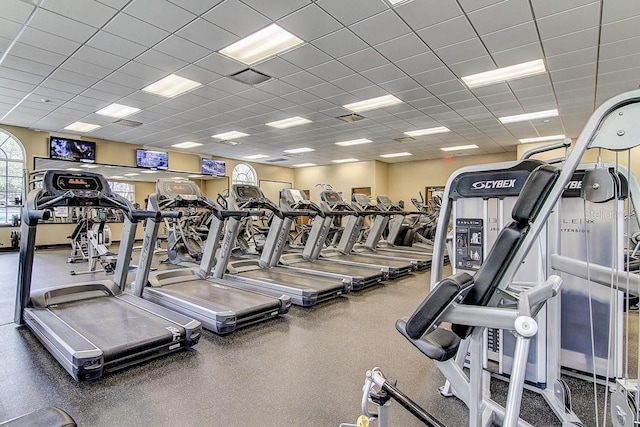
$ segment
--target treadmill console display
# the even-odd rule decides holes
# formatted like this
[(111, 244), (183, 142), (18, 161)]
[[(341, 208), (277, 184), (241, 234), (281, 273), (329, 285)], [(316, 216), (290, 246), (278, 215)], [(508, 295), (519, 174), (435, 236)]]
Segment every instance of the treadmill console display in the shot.
[(44, 184), (45, 190), (52, 195), (68, 195), (70, 191), (74, 197), (95, 199), (101, 194), (110, 192), (108, 186), (102, 181), (101, 176), (94, 174), (72, 174), (57, 172), (53, 172), (49, 176), (45, 175)]
[(294, 203), (298, 203), (302, 202), (306, 200), (306, 196), (304, 192), (302, 190), (296, 189), (290, 189), (289, 192), (294, 202)]
[(188, 181), (162, 180), (158, 180), (157, 185), (156, 185), (158, 194), (174, 200), (177, 196), (181, 196), (184, 200), (196, 200), (200, 195), (199, 189), (195, 183)]
[(384, 195), (378, 195), (377, 198), (378, 203), (389, 206), (394, 204), (393, 203), (392, 201), (388, 196)]
[(257, 186), (242, 185), (235, 186), (235, 191), (239, 200), (260, 199), (265, 198), (262, 192)]
[(364, 206), (370, 204), (371, 201), (368, 195), (358, 193), (354, 193), (352, 196), (354, 201), (359, 204)]
[(338, 193), (334, 191), (325, 191), (321, 193), (323, 199), (328, 203), (332, 204), (341, 203), (342, 199)]

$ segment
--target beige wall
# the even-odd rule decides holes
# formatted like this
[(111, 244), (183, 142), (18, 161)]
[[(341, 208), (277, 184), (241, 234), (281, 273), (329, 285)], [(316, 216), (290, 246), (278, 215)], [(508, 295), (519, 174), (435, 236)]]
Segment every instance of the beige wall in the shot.
[(413, 197), (418, 197), (418, 193), (422, 191), (424, 196), (425, 187), (436, 186), (444, 186), (452, 173), (458, 169), (470, 165), (516, 160), (516, 152), (490, 155), (470, 156), (453, 157), (452, 161), (446, 161), (442, 159), (429, 160), (389, 164), (388, 194), (396, 204), (400, 200), (404, 200), (407, 210), (412, 206), (409, 201)]
[[(376, 161), (348, 163), (333, 165), (301, 168), (294, 171), (294, 187), (304, 190), (309, 190), (311, 200), (318, 202), (321, 188), (315, 186), (318, 184), (329, 184), (337, 191), (342, 192), (346, 200), (349, 200), (352, 188), (355, 187), (374, 187), (376, 181), (375, 177), (376, 173)], [(372, 194), (375, 194), (375, 189), (372, 188)]]
[[(135, 167), (135, 148), (143, 148), (138, 145), (89, 137), (83, 138), (73, 136), (78, 139), (84, 139), (96, 142), (96, 163)], [(48, 149), (49, 133), (36, 131), (19, 127), (4, 125), (0, 125), (0, 129), (6, 130), (18, 139), (24, 145), (26, 157), (26, 165), (29, 170), (33, 169), (34, 157), (48, 157), (49, 153)], [(169, 166), (171, 170), (200, 173), (200, 155), (169, 151)], [(293, 169), (272, 165), (253, 164), (259, 179), (275, 180), (293, 182), (294, 174)], [(203, 180), (193, 179), (202, 189), (204, 194), (215, 199), (218, 193), (223, 193), (227, 188), (228, 178)], [(64, 225), (55, 225), (50, 231), (49, 237), (44, 238), (40, 232), (38, 238), (42, 244), (61, 244), (68, 243), (67, 230)], [(136, 201), (142, 206), (148, 195), (155, 190), (155, 184), (151, 182), (136, 182)], [(16, 228), (10, 227), (0, 227), (0, 243), (10, 247), (10, 232)], [(239, 162), (235, 160), (221, 159), (226, 161), (227, 167), (227, 174), (230, 175), (233, 168)], [(119, 235), (114, 233), (114, 240), (119, 240)]]

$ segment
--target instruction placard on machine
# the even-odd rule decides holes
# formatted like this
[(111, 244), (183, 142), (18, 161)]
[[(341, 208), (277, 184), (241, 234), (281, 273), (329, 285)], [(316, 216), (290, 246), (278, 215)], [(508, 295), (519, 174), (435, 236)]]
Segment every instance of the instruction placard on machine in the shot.
[(456, 258), (455, 260), (457, 268), (472, 270), (477, 270), (482, 265), (483, 259), (483, 219), (459, 218), (456, 221), (455, 252)]

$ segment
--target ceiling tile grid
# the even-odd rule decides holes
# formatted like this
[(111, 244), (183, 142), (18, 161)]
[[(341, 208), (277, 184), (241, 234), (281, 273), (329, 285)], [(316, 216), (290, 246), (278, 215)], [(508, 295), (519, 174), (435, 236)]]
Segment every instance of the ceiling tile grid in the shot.
[[(640, 62), (640, 3), (614, 0), (570, 0), (559, 2), (540, 0), (412, 0), (393, 7), (384, 0), (269, 0), (230, 0), (206, 2), (195, 0), (71, 0), (44, 3), (0, 65), (0, 122), (48, 131), (70, 133), (62, 128), (75, 121), (89, 121), (103, 127), (87, 135), (171, 149), (172, 144), (191, 140), (204, 144), (192, 150), (198, 154), (236, 158), (252, 154), (267, 154), (269, 159), (286, 158), (278, 165), (291, 165), (303, 160), (328, 165), (334, 158), (354, 156), (366, 161), (394, 151), (411, 151), (414, 156), (383, 160), (393, 162), (442, 157), (441, 147), (476, 143), (480, 147), (471, 154), (514, 151), (519, 138), (563, 133), (575, 138), (589, 113), (609, 96), (637, 87)], [(270, 77), (266, 82), (252, 86), (227, 77), (248, 67), (217, 51), (274, 22), (303, 40), (303, 44), (249, 67)], [(464, 76), (542, 58), (549, 70), (541, 75), (470, 89), (459, 79)], [(34, 6), (18, 0), (6, 0), (8, 10), (0, 19), (0, 45), (8, 47)], [(140, 90), (171, 73), (202, 83), (189, 93), (169, 99)], [(404, 104), (359, 113), (365, 120), (346, 122), (336, 119), (352, 113), (342, 105), (388, 94), (396, 95)], [(142, 109), (127, 119), (143, 123), (134, 129), (112, 123), (117, 120), (94, 113), (114, 101)], [(502, 126), (499, 116), (559, 108), (561, 117)], [(409, 143), (397, 143), (406, 131), (446, 125), (451, 132), (420, 137)], [(265, 123), (294, 116), (307, 117), (313, 123), (282, 130), (270, 128)], [(211, 135), (234, 130), (251, 134), (234, 146), (216, 142)], [(338, 148), (334, 142), (367, 137), (373, 143)], [(297, 156), (284, 156), (283, 149), (310, 146), (317, 151)]]

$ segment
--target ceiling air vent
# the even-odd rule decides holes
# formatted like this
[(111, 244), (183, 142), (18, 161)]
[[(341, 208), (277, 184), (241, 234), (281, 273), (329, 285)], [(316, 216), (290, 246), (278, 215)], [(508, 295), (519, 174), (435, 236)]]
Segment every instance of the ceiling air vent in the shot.
[(230, 140), (219, 140), (221, 141), (216, 141), (220, 144), (232, 146), (235, 146), (240, 144), (240, 142), (238, 142)]
[(248, 68), (246, 69), (227, 76), (237, 81), (250, 85), (256, 85), (264, 82), (270, 79), (272, 77), (255, 70)]
[(112, 123), (130, 127), (137, 127), (142, 125), (143, 123), (135, 121), (123, 119), (120, 119)]
[(415, 138), (407, 136), (408, 137), (402, 137), (394, 139), (396, 141), (401, 143), (405, 143), (413, 141), (415, 141)]
[(365, 118), (365, 117), (355, 113), (351, 113), (353, 114), (349, 114), (337, 117), (339, 119), (346, 122), (352, 122), (359, 121)]
[(267, 160), (268, 163), (275, 163), (287, 161), (290, 159), (282, 158), (277, 158), (275, 159)]

